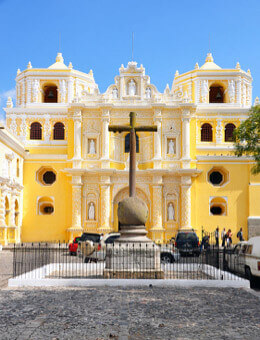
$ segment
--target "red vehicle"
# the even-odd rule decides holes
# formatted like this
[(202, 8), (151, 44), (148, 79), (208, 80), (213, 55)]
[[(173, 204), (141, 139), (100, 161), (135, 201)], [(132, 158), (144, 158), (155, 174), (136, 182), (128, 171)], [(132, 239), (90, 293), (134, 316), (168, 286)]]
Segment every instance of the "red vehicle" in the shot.
[(79, 237), (75, 237), (72, 243), (69, 244), (69, 249), (70, 255), (77, 255), (78, 241), (81, 238)]

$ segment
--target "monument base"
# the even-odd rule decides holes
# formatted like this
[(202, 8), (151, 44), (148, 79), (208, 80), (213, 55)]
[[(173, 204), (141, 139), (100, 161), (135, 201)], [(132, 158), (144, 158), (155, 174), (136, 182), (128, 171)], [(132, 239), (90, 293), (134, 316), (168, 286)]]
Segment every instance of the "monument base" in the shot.
[(133, 242), (131, 243), (116, 243), (112, 245), (107, 248), (106, 259), (106, 265), (104, 271), (104, 278), (125, 279), (164, 279), (164, 273), (161, 269), (160, 252), (160, 248), (151, 242), (147, 243), (139, 243)]

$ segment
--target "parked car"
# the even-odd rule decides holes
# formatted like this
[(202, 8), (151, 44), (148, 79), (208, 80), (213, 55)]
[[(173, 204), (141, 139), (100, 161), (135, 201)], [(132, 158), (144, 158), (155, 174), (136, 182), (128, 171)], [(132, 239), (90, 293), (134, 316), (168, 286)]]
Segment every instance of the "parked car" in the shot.
[(70, 255), (76, 255), (77, 253), (78, 243), (78, 239), (79, 241), (80, 237), (75, 237), (72, 243), (69, 243), (69, 251)]
[(79, 241), (78, 251), (77, 252), (78, 256), (83, 258), (86, 263), (88, 262), (95, 261), (95, 262), (100, 261), (104, 261), (106, 256), (106, 245), (115, 243), (113, 242), (120, 237), (120, 233), (110, 233), (103, 236), (103, 234), (99, 234), (85, 233), (86, 235), (82, 236), (82, 237)]
[(161, 263), (164, 264), (172, 263), (177, 262), (180, 258), (180, 254), (178, 250), (173, 247), (175, 246), (171, 245), (167, 245), (169, 246), (161, 246), (160, 250), (161, 252), (161, 256), (160, 254), (161, 259)]
[(177, 234), (175, 242), (175, 246), (179, 251), (181, 256), (188, 255), (192, 255), (199, 256), (200, 254), (200, 246), (199, 239), (195, 232), (193, 231), (181, 231), (177, 233)]
[(225, 264), (232, 272), (241, 274), (247, 278), (250, 282), (251, 289), (255, 287), (259, 284), (260, 278), (260, 236), (251, 238), (247, 241), (243, 241), (238, 243), (233, 249), (227, 251), (225, 257)]

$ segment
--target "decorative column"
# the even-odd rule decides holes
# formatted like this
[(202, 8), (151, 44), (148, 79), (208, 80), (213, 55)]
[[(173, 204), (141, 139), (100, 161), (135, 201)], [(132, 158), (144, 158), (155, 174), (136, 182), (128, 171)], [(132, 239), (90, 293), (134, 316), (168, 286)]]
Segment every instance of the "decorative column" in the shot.
[(4, 193), (5, 191), (3, 187), (1, 188), (0, 205), (0, 244), (5, 245), (7, 245), (7, 227), (5, 221), (5, 198)]
[(236, 104), (237, 102), (240, 106), (241, 104), (241, 78), (239, 78), (236, 82)]
[(21, 99), (21, 103), (24, 107), (25, 103), (26, 94), (25, 91), (25, 79), (23, 79), (22, 82), (22, 90)]
[(51, 138), (51, 130), (50, 119), (50, 115), (46, 115), (45, 119), (44, 130), (44, 140), (47, 142), (49, 142)]
[(68, 83), (68, 103), (71, 103), (73, 99), (74, 95), (73, 86), (73, 78), (69, 78)]
[(82, 210), (81, 201), (81, 186), (82, 188), (81, 176), (73, 176), (72, 179), (72, 226), (69, 228), (67, 230), (69, 234), (69, 240), (73, 240), (75, 234), (78, 235), (82, 234), (83, 229), (81, 223), (81, 208)]
[(87, 206), (86, 208), (87, 200), (87, 183), (84, 178), (83, 187), (83, 191), (82, 208), (82, 226), (84, 230), (85, 228), (85, 223), (87, 219)]
[(100, 200), (101, 202), (100, 217), (101, 215), (100, 227), (98, 228), (98, 232), (100, 232), (107, 233), (111, 231), (110, 224), (110, 209), (111, 205), (110, 190), (110, 177), (108, 176), (101, 176), (101, 196)]
[(20, 137), (24, 143), (26, 142), (27, 132), (26, 117), (26, 115), (24, 114), (21, 115), (22, 120), (20, 128), (21, 130)]
[(190, 168), (190, 123), (190, 111), (185, 109), (183, 112), (182, 119), (182, 167), (185, 168)]
[(216, 135), (216, 142), (217, 144), (221, 144), (223, 139), (223, 133), (222, 120), (220, 119), (217, 120)]
[(102, 168), (109, 168), (109, 133), (108, 129), (109, 123), (109, 110), (105, 110), (102, 115)]
[(27, 103), (31, 103), (31, 79), (27, 79)]
[(156, 123), (157, 128), (157, 132), (154, 133), (154, 162), (155, 168), (161, 168), (161, 160), (162, 156), (161, 147), (161, 129), (162, 121), (161, 110), (159, 110), (158, 112), (157, 110), (154, 120), (155, 125)]
[(1, 188), (0, 205), (0, 228), (2, 227), (6, 227), (5, 220), (5, 203), (4, 190), (5, 189)]
[(191, 228), (191, 181), (191, 177), (189, 176), (183, 176), (181, 179), (181, 227), (180, 229), (190, 230)]
[(152, 205), (153, 203), (152, 212), (152, 226), (151, 230), (152, 234), (152, 238), (155, 242), (155, 240), (159, 240), (163, 243), (164, 235), (164, 229), (162, 226), (162, 215), (163, 211), (162, 204), (162, 176), (154, 176), (152, 189), (153, 193), (152, 198), (153, 200)]
[(74, 126), (74, 155), (73, 160), (76, 161), (80, 161), (81, 159), (81, 128), (82, 118), (81, 111), (79, 110), (77, 111), (75, 111), (73, 116)]

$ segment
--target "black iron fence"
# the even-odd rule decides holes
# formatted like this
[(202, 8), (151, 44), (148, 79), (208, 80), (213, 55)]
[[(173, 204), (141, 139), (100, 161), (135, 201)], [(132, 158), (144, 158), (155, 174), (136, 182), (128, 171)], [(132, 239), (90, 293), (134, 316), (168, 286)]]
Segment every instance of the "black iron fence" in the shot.
[(34, 243), (32, 244), (23, 244), (14, 246), (13, 267), (13, 277), (27, 279), (39, 279), (84, 278), (132, 278), (191, 279), (196, 280), (205, 279), (212, 280), (216, 279), (225, 280), (238, 280), (244, 276), (243, 267), (244, 256), (237, 257), (233, 252), (233, 249), (228, 249), (210, 244), (195, 249), (188, 247), (179, 250), (172, 244), (158, 246), (152, 243), (150, 245), (136, 244), (108, 244), (104, 246), (94, 245), (89, 251), (87, 244), (83, 244), (80, 249), (69, 249), (69, 245), (64, 243), (58, 243), (54, 244), (46, 243)]

